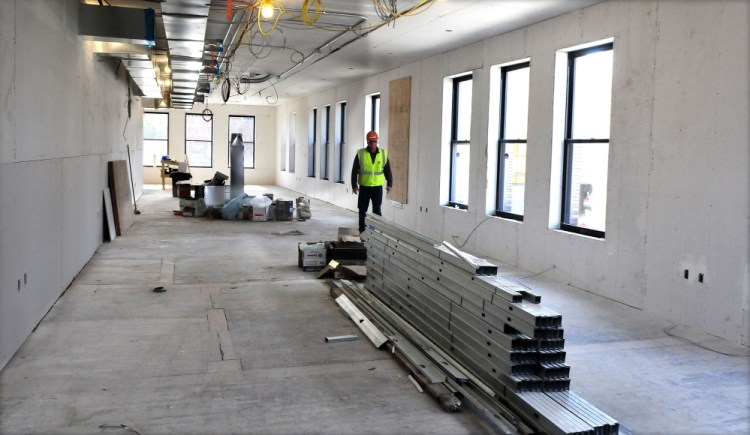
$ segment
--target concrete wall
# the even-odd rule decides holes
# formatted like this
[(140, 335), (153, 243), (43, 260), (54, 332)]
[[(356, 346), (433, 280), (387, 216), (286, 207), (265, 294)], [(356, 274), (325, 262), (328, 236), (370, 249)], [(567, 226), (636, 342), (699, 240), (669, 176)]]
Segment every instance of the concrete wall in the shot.
[[(349, 111), (347, 165), (351, 165), (354, 150), (363, 145), (365, 95), (381, 91), (381, 137), (387, 138), (388, 81), (412, 75), (412, 104), (408, 203), (398, 208), (385, 201), (383, 216), (434, 238), (461, 244), (468, 237), (465, 249), (571, 285), (739, 343), (750, 345), (748, 254), (750, 250), (750, 152), (748, 127), (750, 86), (748, 21), (750, 2), (739, 0), (701, 2), (663, 1), (611, 1), (577, 11), (281, 106), (276, 124), (283, 130), (285, 116), (297, 112), (297, 172), (277, 171), (278, 184), (350, 209), (357, 207), (349, 186), (306, 177), (308, 108), (347, 100)], [(606, 230), (605, 240), (558, 231), (561, 143), (560, 89), (564, 80), (556, 69), (556, 51), (607, 38), (614, 38), (614, 67)], [(531, 62), (528, 151), (524, 222), (487, 217), (489, 188), (494, 181), (493, 151), (496, 127), (492, 106), (494, 65), (530, 57)], [(468, 71), (474, 72), (470, 195), (468, 212), (444, 207), (440, 176), (446, 158), (443, 128), (449, 125), (443, 109), (445, 77)], [(697, 281), (699, 272), (704, 274), (703, 284)], [(689, 279), (683, 279), (684, 269), (689, 269)]]
[[(275, 184), (277, 163), (276, 162), (276, 111), (272, 106), (216, 105), (211, 104), (207, 106), (213, 113), (213, 135), (212, 168), (190, 168), (190, 172), (193, 176), (193, 181), (199, 183), (212, 178), (217, 171), (229, 176), (228, 158), (229, 136), (228, 131), (229, 115), (254, 116), (256, 125), (255, 164), (255, 169), (245, 169), (244, 180), (246, 185), (255, 184), (264, 185)], [(168, 155), (173, 159), (180, 161), (185, 161), (185, 118), (186, 113), (199, 114), (206, 108), (202, 105), (197, 104), (192, 111), (172, 109), (166, 110), (169, 114), (169, 130)], [(157, 160), (157, 167), (144, 167), (145, 182), (151, 184), (161, 184), (160, 171), (160, 164)], [(169, 186), (171, 186), (171, 179), (167, 179)]]
[[(107, 161), (127, 159), (126, 142), (131, 146), (133, 162), (140, 162), (142, 124), (140, 99), (134, 96), (131, 120), (127, 116), (128, 95), (124, 69), (117, 74), (114, 61), (98, 62), (87, 45), (77, 35), (77, 0), (52, 0), (46, 1), (8, 0), (0, 2), (0, 367), (4, 366), (103, 241), (103, 189), (108, 186)], [(136, 164), (133, 168), (137, 195), (142, 191), (142, 167)]]

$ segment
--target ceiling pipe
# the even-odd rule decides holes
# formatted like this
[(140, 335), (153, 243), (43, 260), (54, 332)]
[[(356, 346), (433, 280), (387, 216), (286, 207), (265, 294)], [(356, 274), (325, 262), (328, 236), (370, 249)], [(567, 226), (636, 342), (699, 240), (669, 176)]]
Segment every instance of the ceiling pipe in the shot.
[[(224, 39), (223, 42), (225, 48), (228, 52), (230, 46), (234, 45), (239, 33), (240, 33), (240, 29), (247, 18), (248, 11), (247, 9), (243, 11), (239, 20), (235, 21), (234, 16), (233, 17)], [(229, 60), (229, 56), (225, 55), (219, 67), (219, 71), (224, 69)], [(233, 33), (230, 44), (227, 43), (230, 33)], [(236, 28), (232, 32), (232, 28), (236, 23)], [(236, 43), (240, 45), (241, 41), (238, 41)], [(236, 15), (236, 11), (234, 14)]]
[[(322, 15), (327, 15), (351, 18), (360, 18), (354, 25), (347, 27), (347, 32), (343, 32), (316, 48), (312, 53), (307, 56), (304, 56), (302, 60), (277, 76), (277, 84), (286, 78), (284, 76), (317, 54), (320, 54), (322, 50), (341, 38), (350, 31), (364, 23), (367, 19), (366, 17), (361, 15), (337, 12), (329, 12), (323, 11)], [(345, 45), (366, 36), (369, 32), (361, 36), (355, 33), (356, 37)], [(302, 9), (287, 9), (288, 11), (301, 13)], [(332, 53), (332, 51), (322, 58), (324, 58)]]
[[(303, 56), (302, 60), (276, 76), (277, 79), (275, 83), (279, 83), (300, 71), (291, 72), (296, 69), (315, 56), (320, 55), (325, 48), (330, 46), (351, 31), (367, 21), (367, 17), (362, 15), (339, 12), (333, 12), (323, 11), (321, 15), (324, 15), (358, 19), (356, 23), (347, 27), (347, 32), (343, 32), (330, 39), (318, 47), (311, 53), (307, 56)], [(224, 47), (228, 50), (232, 45), (241, 43), (237, 39), (243, 24), (247, 18), (248, 10), (244, 10), (239, 20), (235, 20), (236, 12), (232, 19), (224, 39)], [(324, 59), (331, 54), (355, 41), (367, 36), (374, 29), (361, 35), (356, 33), (354, 38), (336, 49), (330, 51), (318, 59), (316, 62)], [(261, 83), (267, 81), (270, 83), (271, 75), (256, 79), (242, 78), (242, 73), (238, 77), (242, 83)], [(229, 56), (225, 56), (220, 65), (219, 70), (225, 69), (226, 65), (229, 61)], [(285, 9), (289, 12), (302, 13), (301, 9), (291, 9)], [(259, 94), (273, 86), (272, 82), (271, 86), (266, 87), (256, 93)], [(230, 44), (226, 43), (231, 33), (232, 35)]]
[[(276, 82), (256, 92), (259, 96), (263, 92), (273, 87), (273, 86), (292, 76), (301, 70), (295, 72), (289, 75), (289, 73), (307, 61), (312, 57), (321, 53), (322, 50), (344, 36), (347, 32), (342, 32), (342, 33), (324, 43), (324, 44), (316, 48), (311, 54), (304, 56), (302, 60), (277, 76)], [(355, 33), (355, 37), (336, 49), (330, 51), (312, 63), (320, 61), (344, 47), (357, 40), (363, 38), (378, 28), (375, 28), (361, 35)], [(324, 14), (352, 17), (356, 17), (360, 20), (353, 25), (348, 27), (347, 31), (351, 31), (358, 26), (367, 21), (366, 17), (360, 15), (334, 12), (324, 12)], [(288, 10), (300, 12), (302, 11), (289, 9)]]

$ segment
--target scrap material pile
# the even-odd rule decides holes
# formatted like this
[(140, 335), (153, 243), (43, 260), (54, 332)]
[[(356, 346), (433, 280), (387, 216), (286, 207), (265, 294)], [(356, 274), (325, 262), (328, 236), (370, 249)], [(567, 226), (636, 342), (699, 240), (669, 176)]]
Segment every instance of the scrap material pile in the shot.
[[(427, 355), (438, 350), (467, 372), (466, 378), (483, 387), (497, 403), (507, 407), (526, 424), (548, 433), (581, 434), (616, 434), (620, 428), (616, 421), (569, 390), (570, 384), (570, 368), (565, 362), (562, 316), (540, 305), (540, 298), (525, 288), (497, 276), (497, 267), (486, 261), (462, 252), (449, 244), (437, 242), (417, 233), (376, 216), (367, 215), (367, 231), (361, 235), (367, 249), (368, 276), (364, 288), (371, 293), (383, 312), (395, 313), (408, 324), (408, 330), (415, 330), (428, 341)], [(447, 376), (459, 382), (457, 376)]]

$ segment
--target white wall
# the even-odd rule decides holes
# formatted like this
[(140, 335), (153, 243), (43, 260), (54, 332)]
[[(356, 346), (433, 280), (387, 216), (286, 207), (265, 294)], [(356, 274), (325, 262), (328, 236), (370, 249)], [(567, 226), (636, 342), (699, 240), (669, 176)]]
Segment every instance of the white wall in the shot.
[[(546, 276), (739, 343), (750, 344), (748, 306), (750, 279), (748, 271), (750, 199), (748, 126), (750, 85), (748, 21), (750, 2), (738, 0), (700, 2), (660, 1), (611, 1), (568, 14), (281, 106), (278, 117), (297, 111), (297, 174), (278, 170), (278, 184), (353, 210), (357, 206), (348, 186), (306, 177), (307, 115), (310, 107), (347, 100), (349, 108), (349, 166), (355, 149), (363, 145), (365, 95), (381, 92), (381, 136), (387, 138), (388, 81), (405, 76), (412, 76), (412, 103), (408, 201), (401, 210), (384, 203), (383, 216), (440, 240), (462, 242), (476, 228), (464, 249), (535, 272), (547, 271)], [(560, 118), (555, 116), (555, 59), (557, 50), (614, 37), (614, 71), (606, 230), (604, 241), (557, 230), (553, 224), (559, 215), (559, 182)], [(525, 215), (523, 223), (486, 216), (488, 185), (492, 139), (489, 96), (492, 65), (530, 57), (531, 63), (529, 122)], [(441, 206), (439, 174), (445, 157), (440, 152), (443, 139), (443, 82), (446, 76), (469, 71), (474, 73), (473, 122), (469, 211), (460, 211)], [(683, 279), (683, 269), (690, 269), (690, 280)], [(697, 282), (698, 273), (704, 273), (704, 283)]]
[[(228, 131), (229, 115), (248, 116), (254, 116), (256, 133), (255, 142), (255, 169), (245, 169), (244, 182), (247, 186), (251, 184), (264, 185), (275, 184), (277, 164), (276, 157), (276, 110), (270, 106), (226, 105), (215, 105), (211, 104), (204, 106), (197, 103), (192, 111), (173, 109), (165, 110), (169, 115), (169, 129), (168, 154), (173, 160), (184, 161), (185, 157), (185, 114), (200, 114), (206, 106), (213, 114), (213, 133), (212, 168), (203, 168), (191, 167), (190, 172), (193, 176), (193, 182), (199, 184), (208, 179), (212, 178), (217, 171), (229, 176), (230, 172), (228, 159), (229, 135)], [(157, 159), (157, 167), (144, 167), (145, 182), (152, 184), (161, 184), (160, 171), (160, 163)], [(171, 190), (171, 178), (166, 178), (167, 188)]]
[[(127, 119), (127, 86), (123, 68), (117, 78), (113, 62), (97, 62), (87, 45), (77, 35), (77, 0), (35, 1), (0, 1), (0, 201), (0, 369), (4, 366), (103, 241), (103, 189), (108, 186), (107, 161), (127, 159), (126, 138), (132, 149), (133, 161), (140, 162), (141, 135), (140, 98), (133, 97), (133, 118)], [(140, 165), (133, 167), (137, 195), (142, 191), (142, 172)]]

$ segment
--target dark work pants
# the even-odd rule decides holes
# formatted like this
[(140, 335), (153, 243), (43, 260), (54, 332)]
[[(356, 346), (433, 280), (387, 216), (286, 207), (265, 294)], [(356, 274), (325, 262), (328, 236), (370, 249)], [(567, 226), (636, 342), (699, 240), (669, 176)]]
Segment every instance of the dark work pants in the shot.
[(359, 189), (358, 199), (359, 221), (359, 231), (361, 232), (365, 230), (365, 218), (370, 202), (372, 202), (372, 212), (377, 215), (381, 216), (381, 207), (383, 195), (383, 186), (360, 186)]

